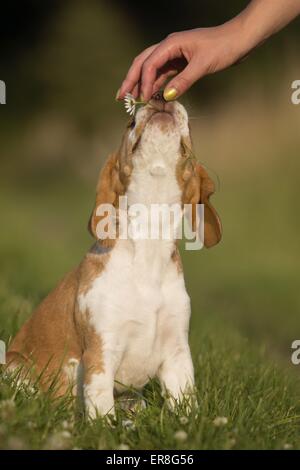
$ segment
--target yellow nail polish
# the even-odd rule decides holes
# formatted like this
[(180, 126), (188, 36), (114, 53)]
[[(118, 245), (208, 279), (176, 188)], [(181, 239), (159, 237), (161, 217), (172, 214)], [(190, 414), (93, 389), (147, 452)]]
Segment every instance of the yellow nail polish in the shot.
[(170, 101), (175, 99), (178, 93), (177, 89), (173, 87), (174, 88), (171, 88), (164, 90), (164, 95), (163, 93), (164, 98), (166, 101)]
[(117, 102), (119, 99), (120, 90), (119, 88), (116, 94), (115, 99)]

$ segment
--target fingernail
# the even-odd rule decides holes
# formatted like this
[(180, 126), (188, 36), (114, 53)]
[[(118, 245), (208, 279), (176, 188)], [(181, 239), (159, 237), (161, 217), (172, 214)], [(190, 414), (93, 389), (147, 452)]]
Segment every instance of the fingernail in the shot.
[(177, 89), (173, 87), (165, 90), (164, 91), (164, 95), (163, 93), (164, 98), (166, 101), (170, 101), (175, 99), (178, 93)]
[(120, 88), (119, 88), (116, 94), (115, 99), (117, 102), (119, 100), (120, 90)]
[(140, 101), (144, 102), (142, 101), (144, 101), (144, 97), (143, 93), (140, 93), (140, 98), (139, 96)]

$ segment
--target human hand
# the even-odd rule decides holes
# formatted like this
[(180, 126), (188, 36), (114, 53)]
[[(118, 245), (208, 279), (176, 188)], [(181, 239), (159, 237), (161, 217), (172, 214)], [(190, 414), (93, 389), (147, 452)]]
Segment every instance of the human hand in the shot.
[(239, 38), (240, 33), (238, 24), (229, 22), (224, 25), (210, 28), (202, 28), (186, 31), (171, 34), (160, 43), (148, 48), (135, 58), (120, 89), (117, 99), (123, 99), (126, 93), (131, 93), (136, 99), (139, 95), (146, 101), (165, 84), (166, 80), (175, 75), (173, 79), (169, 82), (164, 92), (164, 99), (169, 100), (177, 98), (193, 85), (193, 83), (205, 75), (227, 68), (238, 60), (243, 54), (242, 44)]
[(164, 91), (164, 98), (168, 101), (178, 97), (191, 87), (193, 83), (205, 75), (222, 70), (237, 62), (251, 50), (263, 42), (270, 36), (282, 28), (300, 14), (300, 0), (252, 0), (246, 8), (236, 17), (220, 26), (208, 28), (202, 28), (186, 31), (171, 34), (161, 42), (148, 48), (135, 58), (117, 94), (117, 99), (123, 99), (126, 93), (130, 93), (136, 98), (141, 95), (142, 100), (146, 101), (165, 84), (166, 80), (175, 75), (170, 81)]

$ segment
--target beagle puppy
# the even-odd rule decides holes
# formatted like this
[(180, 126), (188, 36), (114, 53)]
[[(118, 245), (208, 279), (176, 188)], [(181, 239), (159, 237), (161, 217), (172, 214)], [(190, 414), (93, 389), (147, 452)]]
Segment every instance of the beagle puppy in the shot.
[(214, 185), (205, 170), (191, 155), (191, 142), (187, 111), (177, 102), (165, 102), (159, 95), (137, 111), (136, 117), (127, 127), (119, 151), (109, 156), (100, 173), (96, 194), (96, 203), (89, 222), (89, 230), (96, 240), (78, 267), (64, 277), (55, 289), (46, 297), (19, 331), (9, 346), (8, 361), (10, 370), (22, 365), (21, 374), (25, 367), (38, 377), (42, 387), (46, 389), (56, 380), (56, 395), (63, 395), (71, 386), (74, 392), (83, 395), (86, 412), (91, 419), (99, 415), (114, 414), (114, 393), (125, 391), (127, 386), (141, 389), (153, 376), (159, 378), (163, 393), (172, 408), (180, 400), (192, 396), (194, 385), (194, 372), (188, 340), (190, 312), (190, 299), (186, 291), (176, 237), (168, 239), (148, 239), (120, 236), (118, 229), (115, 237), (100, 237), (97, 228), (105, 218), (98, 208), (109, 205), (115, 209), (118, 227), (120, 196), (127, 196), (128, 208), (137, 203), (148, 207), (153, 204), (204, 204), (204, 246), (211, 247), (221, 239), (221, 226), (219, 218), (209, 199), (214, 190)]

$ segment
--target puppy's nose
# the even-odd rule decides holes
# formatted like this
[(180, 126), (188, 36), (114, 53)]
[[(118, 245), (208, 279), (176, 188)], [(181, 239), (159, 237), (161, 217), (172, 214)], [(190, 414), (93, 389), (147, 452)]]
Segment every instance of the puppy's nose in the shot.
[(163, 97), (163, 93), (160, 91), (153, 95), (150, 101), (151, 106), (152, 106), (158, 111), (164, 111), (165, 109), (166, 102)]
[(174, 109), (174, 102), (166, 102), (164, 98), (163, 97), (163, 91), (159, 91), (153, 95), (150, 101), (151, 106), (159, 112), (163, 112), (163, 111), (167, 112), (172, 113)]

